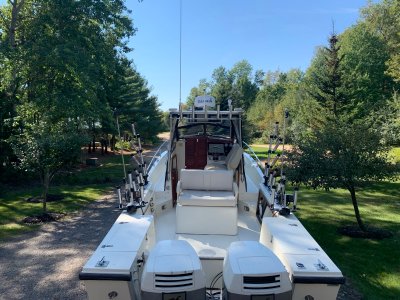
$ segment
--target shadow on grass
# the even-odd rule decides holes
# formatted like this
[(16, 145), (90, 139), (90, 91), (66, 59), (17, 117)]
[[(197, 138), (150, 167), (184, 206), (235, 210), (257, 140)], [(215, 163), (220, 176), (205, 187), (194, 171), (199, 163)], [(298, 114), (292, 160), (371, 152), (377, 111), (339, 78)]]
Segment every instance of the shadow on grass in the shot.
[[(27, 198), (40, 195), (40, 189), (36, 188), (37, 189), (31, 189), (29, 193), (27, 190), (17, 191), (10, 191), (0, 198), (0, 226), (0, 238), (8, 237), (14, 234), (23, 232), (31, 228), (21, 224), (22, 219), (29, 216), (35, 216), (43, 213), (42, 203), (30, 203), (26, 201)], [(67, 214), (86, 206), (94, 201), (99, 199), (106, 193), (110, 192), (110, 189), (108, 185), (93, 185), (91, 186), (76, 186), (72, 187), (68, 186), (56, 186), (50, 188), (50, 193), (57, 195), (63, 194), (64, 199), (60, 201), (52, 202), (47, 203), (48, 212), (63, 213)]]
[[(389, 194), (397, 194), (399, 183), (382, 182), (372, 185), (358, 195), (361, 215), (366, 225), (387, 229), (393, 233), (393, 237), (381, 240), (353, 238), (341, 235), (337, 232), (338, 228), (347, 225), (356, 225), (353, 207), (346, 191), (342, 190), (335, 190), (327, 192), (303, 189), (299, 197), (300, 210), (296, 214), (317, 241), (344, 273), (362, 293), (366, 299), (396, 299), (400, 293), (398, 282), (400, 282), (399, 257), (393, 253), (394, 249), (400, 249), (400, 220), (399, 207), (393, 210), (393, 206), (400, 199)], [(373, 196), (380, 193), (385, 192), (378, 200)], [(385, 276), (378, 274), (386, 274)]]

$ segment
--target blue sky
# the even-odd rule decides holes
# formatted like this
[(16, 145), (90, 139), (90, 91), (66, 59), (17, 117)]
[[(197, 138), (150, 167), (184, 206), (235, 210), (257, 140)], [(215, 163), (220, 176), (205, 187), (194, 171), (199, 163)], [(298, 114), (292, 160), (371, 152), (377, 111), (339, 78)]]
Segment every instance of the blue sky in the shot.
[[(328, 36), (332, 31), (332, 20), (335, 24), (335, 31), (340, 34), (348, 27), (356, 23), (359, 15), (359, 9), (367, 4), (367, 0), (246, 0), (182, 0), (182, 102), (186, 101), (192, 87), (197, 86), (200, 79), (205, 78), (209, 79), (213, 70), (219, 66), (230, 68), (238, 61), (245, 59), (252, 65), (254, 69), (287, 71), (292, 68), (307, 69), (317, 46), (326, 44)], [(135, 50), (128, 56), (134, 60), (138, 71), (147, 79), (154, 95), (158, 96), (162, 111), (179, 105), (179, 30), (180, 0), (145, 0), (141, 2), (131, 0), (126, 3), (132, 11), (132, 18), (138, 31), (129, 43)]]
[[(198, 85), (200, 79), (209, 79), (214, 69), (220, 66), (230, 68), (237, 62), (245, 58), (255, 69), (287, 71), (292, 68), (300, 68), (304, 71), (308, 66), (318, 45), (326, 45), (328, 36), (332, 31), (332, 20), (335, 24), (335, 31), (340, 34), (348, 27), (356, 23), (359, 15), (359, 9), (367, 4), (367, 0), (182, 0), (182, 102), (185, 102), (191, 88)], [(130, 45), (135, 50), (128, 55), (134, 61), (137, 69), (147, 80), (152, 89), (152, 93), (158, 97), (162, 110), (178, 106), (179, 100), (179, 30), (180, 0), (126, 0), (126, 4), (132, 11), (131, 16), (138, 31), (130, 41)], [(7, 0), (0, 0), (0, 5), (4, 4)]]

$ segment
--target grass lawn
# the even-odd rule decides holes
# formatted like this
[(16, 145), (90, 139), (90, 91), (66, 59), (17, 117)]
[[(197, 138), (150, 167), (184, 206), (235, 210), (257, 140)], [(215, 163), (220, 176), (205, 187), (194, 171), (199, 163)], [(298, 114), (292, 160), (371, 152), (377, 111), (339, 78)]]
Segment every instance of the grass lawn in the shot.
[[(261, 161), (263, 161), (267, 159), (269, 146), (267, 145), (255, 144), (251, 144), (250, 146), (254, 152)], [(275, 154), (280, 154), (282, 153), (281, 148), (282, 150), (282, 146), (279, 146), (279, 148), (276, 152), (276, 153), (271, 155), (271, 157), (275, 157), (277, 155)], [(251, 155), (253, 156), (253, 153), (247, 148), (245, 148), (245, 151)]]
[[(88, 167), (83, 165), (72, 172), (65, 172), (55, 177), (49, 191), (49, 194), (61, 195), (65, 198), (60, 201), (48, 202), (47, 207), (48, 211), (60, 213), (66, 213), (78, 210), (89, 203), (102, 197), (106, 193), (111, 191), (116, 184), (121, 184), (123, 175), (121, 159), (121, 155), (110, 154), (103, 156), (98, 156), (99, 162), (97, 167)], [(39, 185), (31, 185), (28, 187), (13, 187), (1, 186), (2, 192), (0, 195), (0, 240), (17, 234), (31, 230), (36, 229), (39, 225), (27, 225), (21, 222), (24, 217), (36, 215), (42, 213), (42, 203), (30, 203), (26, 201), (27, 198), (40, 196), (42, 191)], [(129, 155), (125, 155), (125, 164), (129, 161)]]
[[(0, 240), (12, 236), (16, 234), (35, 229), (38, 225), (27, 225), (21, 222), (24, 217), (36, 215), (42, 213), (42, 203), (31, 203), (26, 201), (27, 198), (40, 195), (42, 190), (38, 187), (23, 189), (9, 190), (0, 197)], [(64, 199), (60, 201), (52, 202), (47, 202), (48, 211), (61, 213), (65, 213), (77, 210), (90, 202), (98, 199), (108, 191), (110, 190), (110, 186), (104, 185), (76, 186), (55, 186), (51, 187), (49, 193), (52, 194), (62, 195)]]
[[(390, 230), (393, 234), (392, 238), (380, 240), (350, 238), (337, 234), (337, 228), (343, 225), (356, 224), (353, 207), (351, 203), (349, 192), (343, 189), (332, 190), (328, 192), (305, 189), (301, 190), (299, 196), (299, 204), (300, 209), (296, 214), (313, 236), (359, 291), (363, 294), (365, 299), (400, 299), (400, 180), (393, 182), (382, 182), (373, 184), (357, 192), (358, 201), (361, 215), (365, 224)], [(400, 163), (400, 148), (395, 148), (391, 153), (396, 156), (394, 160)]]

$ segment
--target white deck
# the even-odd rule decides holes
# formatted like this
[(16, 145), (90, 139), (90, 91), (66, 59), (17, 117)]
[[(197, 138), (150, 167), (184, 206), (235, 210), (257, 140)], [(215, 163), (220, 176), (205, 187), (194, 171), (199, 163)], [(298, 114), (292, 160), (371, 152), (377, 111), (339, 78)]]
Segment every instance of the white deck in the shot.
[(170, 209), (166, 210), (155, 218), (156, 240), (157, 242), (161, 240), (185, 240), (189, 242), (195, 250), (200, 258), (201, 259), (208, 259), (223, 260), (226, 254), (226, 250), (232, 242), (239, 241), (259, 241), (260, 225), (255, 217), (253, 217), (246, 213), (239, 210), (238, 219), (238, 234), (233, 236), (229, 235), (214, 235), (206, 234), (208, 235), (196, 234), (175, 234), (175, 208)]

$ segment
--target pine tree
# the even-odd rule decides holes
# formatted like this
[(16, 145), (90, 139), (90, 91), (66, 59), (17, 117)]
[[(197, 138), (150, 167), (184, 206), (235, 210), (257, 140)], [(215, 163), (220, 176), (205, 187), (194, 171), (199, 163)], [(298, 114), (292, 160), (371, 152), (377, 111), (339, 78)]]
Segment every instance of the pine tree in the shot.
[(309, 71), (311, 73), (309, 77), (309, 94), (327, 110), (334, 118), (338, 118), (339, 114), (346, 108), (346, 99), (342, 87), (342, 77), (340, 65), (341, 59), (339, 52), (338, 37), (334, 32), (329, 39), (329, 47), (322, 48), (317, 54)]

